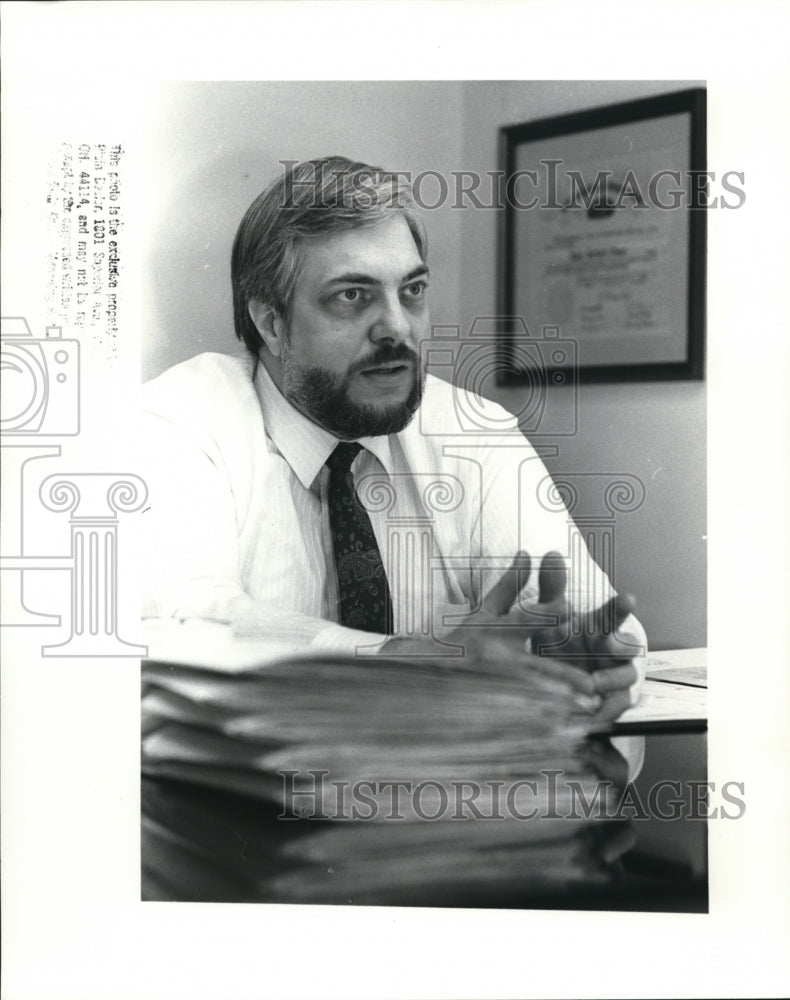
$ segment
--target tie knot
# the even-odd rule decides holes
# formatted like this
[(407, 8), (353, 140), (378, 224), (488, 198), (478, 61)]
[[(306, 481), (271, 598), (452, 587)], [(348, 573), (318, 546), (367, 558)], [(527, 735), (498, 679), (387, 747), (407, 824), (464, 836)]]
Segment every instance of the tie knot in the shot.
[(363, 447), (357, 442), (341, 442), (336, 447), (325, 463), (332, 472), (348, 473), (354, 460)]

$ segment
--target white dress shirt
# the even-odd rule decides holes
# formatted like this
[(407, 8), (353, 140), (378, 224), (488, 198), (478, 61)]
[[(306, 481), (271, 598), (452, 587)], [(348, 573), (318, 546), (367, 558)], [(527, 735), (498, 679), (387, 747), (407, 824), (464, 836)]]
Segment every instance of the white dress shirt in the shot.
[[(243, 631), (245, 620), (289, 650), (377, 650), (386, 637), (339, 626), (336, 582), (326, 498), (328, 471), (324, 464), (338, 440), (305, 417), (282, 396), (260, 363), (253, 380), (251, 358), (204, 353), (167, 371), (143, 387), (143, 467), (150, 494), (144, 518), (146, 616), (229, 620)], [(368, 510), (388, 577), (397, 634), (432, 637), (438, 649), (457, 618), (473, 611), (519, 550), (529, 552), (535, 568), (546, 551), (557, 550), (570, 559), (569, 594), (579, 607), (597, 607), (612, 593), (609, 582), (589, 556), (581, 537), (555, 492), (539, 455), (519, 431), (516, 419), (494, 403), (486, 403), (449, 384), (428, 375), (422, 404), (409, 425), (399, 434), (359, 439), (363, 447), (352, 468), (358, 494)], [(537, 569), (524, 596), (535, 600)]]

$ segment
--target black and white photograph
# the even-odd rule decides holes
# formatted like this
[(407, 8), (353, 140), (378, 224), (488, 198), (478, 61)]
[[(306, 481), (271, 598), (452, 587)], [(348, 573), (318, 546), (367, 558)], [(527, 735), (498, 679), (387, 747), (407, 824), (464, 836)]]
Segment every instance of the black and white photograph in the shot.
[[(774, 5), (757, 4), (770, 53), (742, 91), (720, 48), (675, 27), (688, 58), (671, 58), (673, 3), (664, 22), (643, 21), (662, 44), (640, 58), (638, 38), (625, 32), (613, 60), (605, 26), (563, 20), (544, 3), (296, 1), (292, 3), (3, 4), (2, 596), (5, 997), (777, 996), (787, 987), (787, 670), (777, 627), (787, 598), (776, 582), (786, 541), (781, 385), (788, 372), (783, 287), (787, 209), (769, 193), (770, 158), (789, 151), (777, 37), (788, 18)], [(761, 90), (774, 94), (759, 122), (745, 114)]]
[[(338, 82), (174, 84), (158, 94), (148, 175), (170, 177), (147, 252), (151, 326), (145, 337), (141, 473), (148, 492), (142, 523), (143, 579), (143, 899), (430, 906), (542, 907), (706, 911), (705, 384), (587, 387), (574, 369), (584, 345), (557, 323), (510, 332), (511, 352), (523, 366), (524, 384), (503, 390), (500, 332), (510, 319), (496, 308), (497, 235), (524, 195), (496, 158), (508, 102), (536, 116), (559, 101), (604, 104), (614, 95), (686, 93), (688, 83)], [(641, 294), (646, 264), (630, 268), (611, 295)], [(539, 199), (517, 224), (528, 230), (549, 210)], [(346, 100), (357, 110), (341, 125), (330, 110)], [(398, 123), (417, 105), (422, 121), (404, 133)], [(625, 150), (633, 125), (610, 140)], [(584, 242), (564, 239), (568, 260)], [(671, 539), (653, 526), (673, 521)], [(272, 161), (259, 151), (288, 147)], [(557, 353), (569, 358), (559, 382)], [(173, 260), (172, 241), (188, 250)]]

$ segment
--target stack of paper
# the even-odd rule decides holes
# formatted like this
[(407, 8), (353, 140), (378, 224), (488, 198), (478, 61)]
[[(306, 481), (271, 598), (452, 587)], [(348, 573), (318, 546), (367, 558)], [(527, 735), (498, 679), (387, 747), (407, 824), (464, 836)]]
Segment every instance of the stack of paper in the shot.
[(580, 819), (580, 804), (602, 793), (585, 749), (587, 725), (568, 686), (536, 673), (520, 677), (430, 663), (346, 658), (292, 659), (232, 675), (168, 663), (145, 663), (143, 702), (143, 771), (158, 782), (147, 782), (143, 803), (147, 853), (143, 859), (157, 898), (249, 898), (285, 901), (374, 903), (444, 901), (498, 891), (534, 893), (606, 873), (600, 846), (610, 835), (599, 821)]

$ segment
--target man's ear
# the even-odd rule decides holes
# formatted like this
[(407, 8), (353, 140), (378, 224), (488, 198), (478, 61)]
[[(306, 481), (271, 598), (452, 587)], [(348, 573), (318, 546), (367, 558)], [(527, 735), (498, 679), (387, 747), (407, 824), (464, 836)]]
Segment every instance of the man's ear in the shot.
[(248, 303), (248, 311), (251, 319), (268, 349), (276, 357), (280, 357), (286, 328), (284, 322), (278, 312), (271, 306), (256, 299), (251, 299)]

